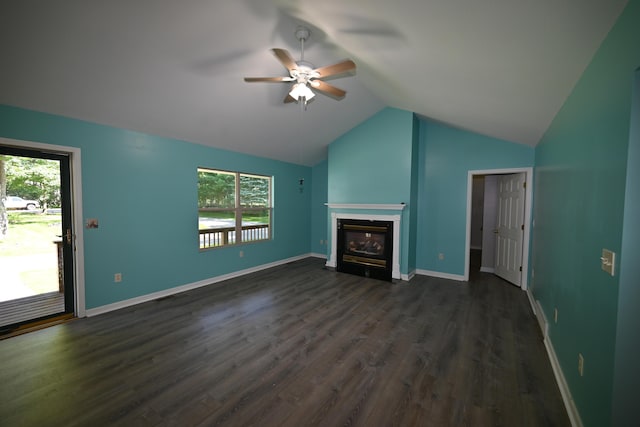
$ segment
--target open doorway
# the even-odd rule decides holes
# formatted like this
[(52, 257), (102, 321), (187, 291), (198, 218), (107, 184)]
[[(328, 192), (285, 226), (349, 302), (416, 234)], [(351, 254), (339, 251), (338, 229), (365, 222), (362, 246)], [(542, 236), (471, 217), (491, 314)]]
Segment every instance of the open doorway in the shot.
[(528, 283), (528, 266), (531, 214), (531, 185), (526, 184), (532, 182), (532, 168), (519, 168), (515, 169), (486, 170), (469, 171), (467, 202), (467, 231), (465, 280), (469, 280), (469, 272), (480, 272), (493, 273), (526, 290)]
[(72, 198), (71, 153), (0, 144), (0, 235), (0, 333), (5, 334), (35, 323), (45, 323), (53, 319), (73, 317), (77, 308), (74, 252), (75, 246)]

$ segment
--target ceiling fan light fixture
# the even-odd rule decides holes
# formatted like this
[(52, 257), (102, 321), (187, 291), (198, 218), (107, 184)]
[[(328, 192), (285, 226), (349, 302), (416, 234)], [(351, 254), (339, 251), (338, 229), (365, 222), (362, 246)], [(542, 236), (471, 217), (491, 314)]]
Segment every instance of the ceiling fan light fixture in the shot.
[(297, 101), (303, 99), (306, 103), (313, 98), (316, 94), (304, 83), (296, 83), (293, 87), (289, 94), (293, 99)]
[(284, 99), (284, 103), (296, 102), (306, 108), (307, 103), (315, 97), (314, 89), (337, 100), (344, 98), (346, 92), (324, 81), (324, 79), (341, 76), (348, 73), (355, 73), (356, 65), (350, 58), (328, 66), (316, 68), (304, 59), (304, 44), (310, 35), (310, 29), (301, 26), (296, 29), (296, 38), (300, 41), (301, 47), (300, 60), (296, 61), (287, 50), (279, 48), (272, 48), (271, 50), (278, 60), (288, 72), (290, 76), (276, 77), (245, 77), (245, 82), (293, 82), (291, 89)]

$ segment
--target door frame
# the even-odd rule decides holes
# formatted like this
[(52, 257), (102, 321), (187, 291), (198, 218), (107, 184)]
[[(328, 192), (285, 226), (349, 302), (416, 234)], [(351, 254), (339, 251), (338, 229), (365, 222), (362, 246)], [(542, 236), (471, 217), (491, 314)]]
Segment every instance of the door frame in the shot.
[(41, 143), (0, 137), (0, 144), (15, 147), (42, 151), (52, 153), (63, 154), (69, 156), (69, 160), (71, 184), (71, 205), (72, 221), (74, 232), (74, 306), (74, 313), (76, 317), (86, 317), (86, 311), (85, 298), (84, 249), (82, 211), (81, 148)]
[(524, 230), (522, 260), (522, 271), (521, 290), (528, 290), (528, 279), (531, 228), (533, 177), (533, 167), (525, 167), (523, 168), (489, 169), (485, 170), (468, 170), (467, 195), (466, 233), (465, 254), (465, 264), (464, 281), (469, 281), (470, 259), (471, 221), (472, 198), (473, 188), (473, 176), (488, 175), (498, 175), (520, 173), (525, 173), (525, 179), (527, 183), (525, 190)]

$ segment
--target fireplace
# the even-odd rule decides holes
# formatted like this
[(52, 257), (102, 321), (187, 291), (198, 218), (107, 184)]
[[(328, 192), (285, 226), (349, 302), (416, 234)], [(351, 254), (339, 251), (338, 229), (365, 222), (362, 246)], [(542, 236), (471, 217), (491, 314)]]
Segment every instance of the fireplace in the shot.
[(392, 232), (392, 237), (385, 242), (385, 248), (390, 246), (391, 256), (391, 279), (409, 280), (408, 276), (404, 277), (400, 272), (401, 254), (401, 244), (402, 217), (401, 212), (405, 209), (405, 204), (349, 204), (327, 203), (328, 208), (332, 210), (330, 214), (331, 219), (330, 250), (326, 266), (338, 270), (337, 262), (338, 256), (338, 222), (346, 219), (353, 220), (364, 220), (366, 224), (379, 221), (386, 221), (393, 223)]
[(392, 273), (394, 226), (393, 221), (387, 221), (340, 218), (336, 222), (337, 236), (337, 256), (336, 271), (348, 273), (384, 280), (391, 281)]

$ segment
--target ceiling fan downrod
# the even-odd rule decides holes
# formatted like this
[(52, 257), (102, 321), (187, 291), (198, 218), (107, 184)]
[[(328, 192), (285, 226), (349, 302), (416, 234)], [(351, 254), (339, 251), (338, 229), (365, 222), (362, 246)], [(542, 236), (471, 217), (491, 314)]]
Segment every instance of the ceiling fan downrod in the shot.
[(296, 28), (295, 37), (300, 41), (301, 45), (301, 57), (300, 61), (304, 61), (304, 45), (305, 41), (309, 38), (310, 34), (310, 30), (306, 27), (303, 26), (299, 26)]

